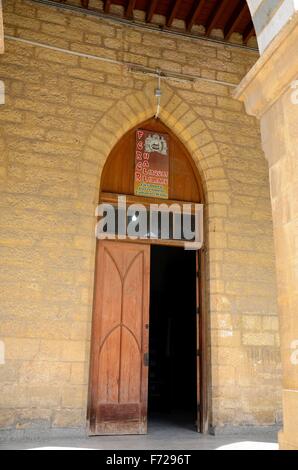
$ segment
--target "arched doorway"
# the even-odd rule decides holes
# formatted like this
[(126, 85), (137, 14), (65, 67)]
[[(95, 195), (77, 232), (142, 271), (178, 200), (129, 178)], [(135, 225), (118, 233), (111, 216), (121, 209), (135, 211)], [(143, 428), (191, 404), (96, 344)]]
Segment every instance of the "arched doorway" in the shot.
[[(170, 412), (188, 413), (189, 425), (199, 432), (206, 432), (208, 428), (207, 386), (207, 364), (204, 262), (204, 251), (186, 251), (181, 240), (159, 238), (149, 240), (137, 239), (133, 241), (124, 239), (98, 241), (96, 261), (88, 414), (90, 435), (115, 434), (143, 434), (147, 432), (148, 416)], [(204, 204), (203, 188), (198, 171), (191, 157), (181, 142), (160, 120), (151, 119), (131, 130), (118, 142), (107, 159), (102, 175), (99, 199), (101, 203), (116, 205), (119, 196), (126, 196), (128, 203), (148, 206), (152, 203), (175, 204), (179, 206), (185, 203)], [(135, 195), (136, 169), (136, 135), (140, 130), (168, 138), (169, 169), (168, 192), (166, 197)]]

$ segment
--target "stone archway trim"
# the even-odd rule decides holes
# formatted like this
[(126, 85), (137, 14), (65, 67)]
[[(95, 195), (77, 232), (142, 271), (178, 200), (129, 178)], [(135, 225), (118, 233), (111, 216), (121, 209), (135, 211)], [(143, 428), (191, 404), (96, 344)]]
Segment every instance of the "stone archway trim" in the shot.
[[(84, 190), (84, 172), (92, 173), (96, 179), (94, 198), (94, 204), (98, 201), (101, 173), (106, 160), (111, 151), (121, 137), (132, 128), (154, 116), (156, 111), (156, 103), (154, 95), (155, 81), (151, 81), (145, 85), (144, 89), (119, 100), (116, 106), (108, 110), (95, 126), (85, 145), (81, 161), (81, 175), (80, 187)], [(215, 159), (217, 163), (217, 174), (225, 181), (227, 188), (229, 184), (225, 174), (224, 166), (216, 143), (213, 138), (212, 134), (203, 121), (178, 95), (174, 93), (168, 85), (164, 83), (160, 118), (179, 138), (193, 157), (202, 179), (208, 201), (208, 187), (211, 175), (209, 170), (211, 161), (213, 168)]]

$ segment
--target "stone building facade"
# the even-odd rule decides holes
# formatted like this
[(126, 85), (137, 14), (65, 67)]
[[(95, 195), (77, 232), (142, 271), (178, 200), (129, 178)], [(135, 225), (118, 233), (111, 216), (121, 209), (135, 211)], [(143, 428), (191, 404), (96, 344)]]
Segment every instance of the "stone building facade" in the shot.
[(0, 340), (5, 346), (5, 363), (0, 366), (0, 426), (2, 436), (35, 428), (38, 432), (61, 429), (85, 430), (86, 418), (95, 255), (94, 212), (98, 199), (101, 171), (112, 148), (128, 130), (154, 116), (156, 109), (155, 78), (128, 70), (131, 64), (202, 77), (194, 82), (170, 79), (162, 83), (163, 94), (160, 118), (186, 146), (197, 166), (204, 185), (207, 207), (207, 296), (209, 323), (210, 376), (209, 397), (210, 424), (215, 430), (232, 426), (272, 426), (281, 423), (281, 365), (272, 216), (267, 162), (262, 149), (259, 121), (247, 114), (243, 104), (234, 98), (235, 88), (259, 59), (257, 51), (206, 41), (165, 35), (65, 11), (25, 0), (6, 0), (4, 7), (5, 53), (0, 59), (0, 79), (5, 82), (5, 105), (0, 108), (0, 228), (1, 271)]

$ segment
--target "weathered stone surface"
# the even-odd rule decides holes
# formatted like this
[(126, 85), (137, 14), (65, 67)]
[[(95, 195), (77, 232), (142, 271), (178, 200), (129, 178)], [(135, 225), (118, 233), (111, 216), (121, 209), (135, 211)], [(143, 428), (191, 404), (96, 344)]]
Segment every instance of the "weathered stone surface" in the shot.
[[(297, 157), (298, 135), (298, 109), (297, 90), (298, 62), (296, 51), (298, 36), (298, 15), (296, 14), (288, 25), (269, 47), (263, 56), (240, 86), (237, 92), (238, 97), (245, 102), (248, 112), (261, 117), (261, 125), (263, 146), (269, 165), (272, 209), (273, 215), (276, 262), (277, 272), (281, 354), (283, 371), (283, 400), (284, 428), (280, 438), (281, 449), (298, 449), (298, 319), (297, 315), (298, 301), (298, 278), (297, 274), (298, 252), (298, 223), (297, 190), (298, 172)], [(263, 320), (263, 334), (245, 336), (248, 343), (273, 344), (273, 336), (278, 327), (277, 319), (264, 315)], [(277, 70), (283, 70), (282, 76), (277, 79)], [(275, 334), (275, 343), (279, 345), (279, 339)]]
[[(153, 116), (157, 108), (154, 96), (155, 78), (131, 74), (120, 65), (93, 59), (82, 58), (32, 45), (6, 40), (7, 49), (0, 66), (0, 75), (6, 82), (7, 102), (0, 110), (0, 286), (0, 340), (6, 344), (7, 365), (1, 366), (0, 405), (1, 427), (84, 427), (86, 414), (94, 261), (94, 211), (99, 192), (100, 174), (110, 151), (126, 131)], [(208, 245), (207, 289), (210, 307), (212, 378), (211, 395), (213, 425), (238, 424), (274, 424), (280, 409), (280, 364), (278, 340), (272, 225), (269, 192), (268, 168), (263, 156), (257, 120), (246, 115), (242, 107), (232, 99), (229, 86), (198, 81), (185, 84), (172, 80), (163, 84), (161, 118), (187, 147), (202, 175), (206, 189)], [(20, 0), (6, 0), (5, 5), (6, 26), (11, 33), (23, 38), (70, 50), (174, 70), (192, 73), (208, 78), (238, 83), (258, 55), (206, 43), (118, 26), (96, 19), (54, 10), (44, 5)], [(253, 392), (258, 387), (268, 399), (265, 403), (254, 399)]]

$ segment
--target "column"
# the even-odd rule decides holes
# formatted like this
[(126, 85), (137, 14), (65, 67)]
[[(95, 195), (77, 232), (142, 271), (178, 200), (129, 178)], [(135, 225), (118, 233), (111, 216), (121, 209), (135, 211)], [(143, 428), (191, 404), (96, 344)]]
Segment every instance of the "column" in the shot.
[(276, 259), (280, 324), (281, 352), (283, 373), (283, 402), (284, 424), (283, 431), (279, 434), (280, 449), (298, 449), (298, 47), (298, 15), (295, 15), (292, 19), (273, 41), (254, 67), (245, 78), (236, 91), (235, 97), (243, 101), (249, 114), (257, 116), (260, 120), (263, 148), (269, 165)]

